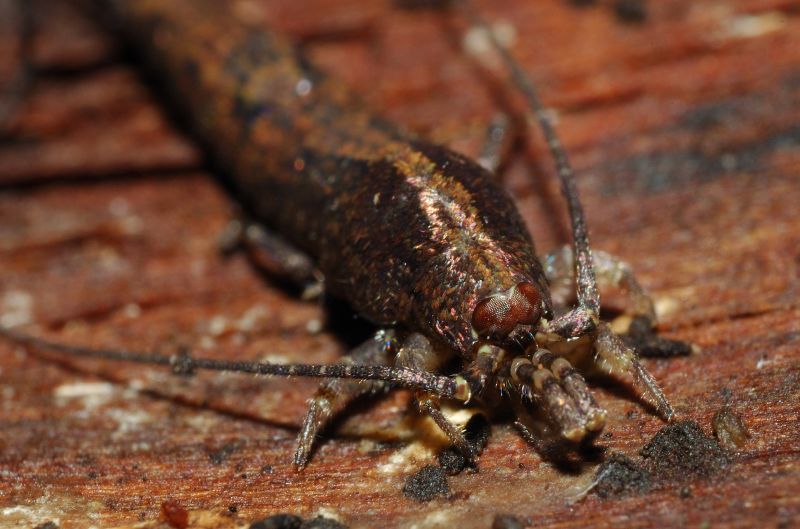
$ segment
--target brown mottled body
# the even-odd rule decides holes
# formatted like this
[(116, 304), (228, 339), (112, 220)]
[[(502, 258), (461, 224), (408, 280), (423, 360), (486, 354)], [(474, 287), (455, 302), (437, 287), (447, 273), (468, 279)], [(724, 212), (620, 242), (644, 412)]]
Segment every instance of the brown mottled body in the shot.
[(308, 65), (285, 39), (265, 29), (250, 29), (219, 3), (192, 1), (115, 2), (116, 9), (133, 37), (159, 72), (169, 75), (169, 85), (193, 127), (228, 173), (255, 217), (316, 259), (329, 292), (348, 301), (358, 313), (379, 325), (400, 325), (440, 340), (463, 355), (469, 355), (475, 340), (468, 319), (479, 299), (522, 282), (534, 282), (546, 293), (546, 283), (529, 234), (509, 196), (482, 166), (447, 149), (426, 142), (372, 114), (344, 86)]

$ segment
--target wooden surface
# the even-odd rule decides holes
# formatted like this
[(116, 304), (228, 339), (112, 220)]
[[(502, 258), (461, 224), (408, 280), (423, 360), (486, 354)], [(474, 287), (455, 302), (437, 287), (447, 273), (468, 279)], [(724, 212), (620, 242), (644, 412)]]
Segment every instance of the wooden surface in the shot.
[[(162, 502), (170, 500), (188, 510), (192, 527), (236, 527), (278, 512), (334, 517), (350, 527), (490, 527), (497, 512), (512, 514), (532, 527), (800, 527), (800, 161), (800, 11), (793, 0), (650, 1), (644, 23), (623, 22), (605, 1), (583, 8), (566, 1), (529, 2), (481, 3), (485, 15), (515, 30), (514, 53), (538, 83), (577, 170), (595, 246), (624, 257), (657, 299), (663, 335), (693, 342), (701, 351), (687, 358), (647, 362), (682, 418), (695, 420), (709, 436), (712, 416), (725, 406), (740, 415), (752, 435), (723, 471), (619, 498), (576, 497), (593, 479), (602, 450), (567, 471), (545, 462), (502, 420), (495, 424), (478, 472), (449, 477), (450, 496), (419, 504), (401, 492), (407, 477), (436, 459), (437, 442), (408, 408), (404, 391), (354, 409), (325, 440), (303, 474), (290, 465), (296, 430), (315, 383), (212, 374), (181, 380), (161, 370), (89, 361), (58, 361), (0, 342), (0, 527), (31, 527), (50, 520), (62, 527), (157, 526)], [(169, 352), (188, 345), (207, 356), (317, 362), (335, 361), (357, 334), (349, 315), (304, 302), (259, 276), (241, 256), (222, 259), (215, 242), (229, 215), (229, 200), (202, 166), (200, 152), (174, 129), (150, 89), (121, 58), (112, 38), (62, 1), (37, 2), (33, 62), (41, 71), (0, 145), (0, 319), (6, 325), (32, 323), (29, 330), (67, 343)], [(446, 16), (421, 10), (401, 10), (386, 3), (256, 0), (235, 6), (305, 41), (308, 54), (330, 72), (343, 78), (387, 116), (473, 155), (488, 121), (498, 108), (517, 108), (514, 94), (468, 59)], [(517, 151), (503, 175), (542, 251), (566, 242), (566, 224), (548, 159), (535, 135), (526, 156)], [(664, 425), (621, 388), (604, 383), (596, 393), (610, 415), (599, 448), (633, 457)], [(15, 25), (2, 15), (3, 72), (13, 71)]]

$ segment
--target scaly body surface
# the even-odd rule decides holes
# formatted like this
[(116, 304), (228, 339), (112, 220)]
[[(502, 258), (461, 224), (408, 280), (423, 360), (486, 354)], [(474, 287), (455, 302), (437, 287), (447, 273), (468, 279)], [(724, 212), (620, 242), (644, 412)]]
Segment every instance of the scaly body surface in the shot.
[(272, 32), (250, 29), (212, 2), (126, 2), (118, 5), (121, 16), (154, 67), (164, 73), (197, 134), (204, 139), (222, 166), (227, 168), (240, 195), (258, 219), (315, 259), (330, 293), (347, 300), (357, 312), (379, 325), (401, 325), (435, 336), (465, 355), (476, 342), (468, 325), (454, 320), (449, 311), (470, 315), (479, 299), (523, 281), (535, 281), (540, 289), (546, 284), (529, 235), (510, 198), (488, 171), (462, 156), (418, 138), (373, 114), (338, 81), (323, 75), (303, 60), (290, 43)]

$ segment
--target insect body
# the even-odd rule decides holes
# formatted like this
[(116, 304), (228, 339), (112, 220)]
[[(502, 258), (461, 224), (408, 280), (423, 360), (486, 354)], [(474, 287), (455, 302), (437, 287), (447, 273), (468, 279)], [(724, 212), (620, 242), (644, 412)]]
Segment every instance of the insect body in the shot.
[[(357, 98), (336, 81), (317, 72), (280, 36), (242, 24), (215, 2), (145, 1), (111, 3), (142, 55), (167, 82), (197, 135), (205, 142), (258, 223), (281, 234), (281, 240), (262, 230), (248, 242), (295, 258), (291, 272), (300, 280), (323, 276), (325, 291), (344, 299), (381, 330), (335, 366), (236, 364), (181, 356), (167, 360), (151, 355), (104, 354), (99, 356), (168, 363), (181, 372), (204, 367), (242, 370), (266, 374), (327, 377), (312, 403), (299, 437), (295, 463), (300, 468), (307, 463), (315, 436), (337, 411), (358, 395), (391, 384), (414, 388), (421, 409), (431, 415), (458, 448), (472, 458), (473, 448), (439, 410), (438, 397), (479, 400), (498, 391), (523, 414), (538, 413), (546, 417), (557, 435), (575, 442), (590, 438), (604, 427), (605, 414), (572, 364), (580, 362), (629, 381), (667, 419), (673, 415), (668, 402), (631, 350), (598, 319), (599, 304), (586, 231), (571, 175), (561, 171), (576, 234), (576, 252), (565, 250), (539, 263), (532, 241), (512, 201), (490, 172), (467, 158), (423, 140), (370, 113)], [(652, 307), (625, 266), (604, 254), (597, 254), (599, 278), (629, 288), (636, 315), (652, 324)], [(563, 295), (551, 296), (548, 283), (573, 285), (576, 268), (579, 306), (565, 311)], [(457, 358), (463, 369), (453, 377), (436, 374), (450, 357)], [(60, 347), (76, 354), (93, 354), (79, 348)]]

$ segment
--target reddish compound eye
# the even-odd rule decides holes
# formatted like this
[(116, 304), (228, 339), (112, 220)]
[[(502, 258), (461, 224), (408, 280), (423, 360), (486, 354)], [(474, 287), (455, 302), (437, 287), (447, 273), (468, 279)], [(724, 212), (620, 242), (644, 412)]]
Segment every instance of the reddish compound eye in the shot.
[(541, 294), (536, 286), (527, 282), (521, 282), (508, 290), (491, 296), (480, 301), (473, 312), (472, 323), (474, 330), (482, 337), (502, 338), (511, 333), (517, 325), (530, 325), (536, 323), (541, 316)]

